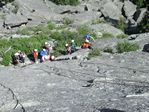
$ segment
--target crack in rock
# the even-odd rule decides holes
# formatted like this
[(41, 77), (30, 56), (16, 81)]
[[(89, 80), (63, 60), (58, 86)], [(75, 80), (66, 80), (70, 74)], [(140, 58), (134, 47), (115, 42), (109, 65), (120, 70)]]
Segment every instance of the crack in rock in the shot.
[[(8, 109), (12, 111), (13, 110), (17, 109), (18, 105), (19, 107), (20, 105), (22, 112), (26, 112), (25, 108), (23, 106), (20, 102), (15, 94), (11, 88), (7, 87), (1, 83), (0, 84), (0, 89), (3, 89), (1, 91), (1, 94), (0, 94), (2, 98), (2, 100), (0, 102), (0, 111), (7, 111)], [(4, 91), (6, 93), (2, 94)], [(10, 98), (11, 96), (12, 98), (13, 99)], [(4, 101), (5, 98), (6, 101)], [(9, 100), (11, 101), (8, 101)], [(16, 102), (13, 102), (14, 101)]]

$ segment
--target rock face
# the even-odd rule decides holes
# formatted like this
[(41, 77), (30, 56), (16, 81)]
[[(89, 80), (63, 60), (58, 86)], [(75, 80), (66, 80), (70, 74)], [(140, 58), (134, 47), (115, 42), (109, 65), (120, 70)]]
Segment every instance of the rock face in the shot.
[(79, 5), (77, 6), (71, 6), (67, 5), (65, 6), (57, 5), (53, 3), (49, 0), (31, 0), (33, 1), (28, 0), (24, 0), (24, 1), (20, 0), (16, 0), (12, 3), (10, 3), (6, 5), (1, 5), (0, 12), (2, 16), (0, 19), (0, 27), (1, 31), (8, 33), (9, 33), (13, 32), (8, 29), (12, 28), (14, 29), (13, 33), (17, 31), (21, 25), (25, 25), (29, 26), (43, 24), (43, 23), (47, 23), (49, 21), (53, 21), (57, 23), (58, 24), (63, 23), (63, 18), (69, 18), (73, 20), (74, 21), (72, 27), (75, 27), (84, 24), (91, 24), (92, 20), (99, 19), (104, 19), (108, 22), (110, 22), (116, 26), (120, 20), (120, 18), (125, 17), (126, 22), (125, 20), (124, 22), (128, 24), (128, 30), (130, 33), (139, 31), (138, 30), (138, 26), (143, 20), (147, 9), (137, 9), (135, 5), (129, 0), (125, 1), (117, 0), (81, 0)]
[(110, 19), (111, 22), (116, 24), (120, 19), (121, 15), (122, 16), (121, 12), (121, 8), (120, 10), (116, 5), (117, 4), (113, 4), (115, 3), (111, 1), (112, 2), (108, 2), (102, 7), (101, 11), (103, 14), (105, 18)]
[(96, 32), (104, 32), (102, 33), (107, 32), (108, 32), (114, 35), (115, 36), (122, 34), (124, 33), (120, 30), (108, 24), (102, 23), (101, 24), (91, 25), (91, 29), (95, 31)]
[[(5, 112), (67, 112), (131, 112), (148, 112), (149, 110), (148, 104), (149, 100), (149, 68), (148, 70), (149, 62), (149, 54), (142, 51), (143, 46), (147, 41), (149, 34), (142, 34), (137, 36), (134, 40), (127, 40), (131, 42), (136, 42), (140, 43), (140, 50), (133, 52), (126, 53), (120, 54), (114, 54), (102, 53), (102, 56), (97, 57), (89, 60), (84, 59), (66, 60), (60, 60), (38, 64), (35, 64), (24, 67), (0, 67), (0, 111)], [(59, 59), (62, 59), (77, 55), (81, 55), (85, 58), (89, 51), (88, 49), (83, 49), (85, 50), (80, 50), (71, 55), (59, 57)], [(109, 46), (106, 42), (104, 44), (102, 39), (96, 43), (99, 48), (105, 44)], [(98, 46), (98, 42), (101, 42), (100, 46)]]
[(126, 1), (124, 1), (124, 8), (125, 14), (127, 18), (133, 17), (133, 16), (136, 11), (137, 6), (133, 4), (133, 3), (128, 0)]

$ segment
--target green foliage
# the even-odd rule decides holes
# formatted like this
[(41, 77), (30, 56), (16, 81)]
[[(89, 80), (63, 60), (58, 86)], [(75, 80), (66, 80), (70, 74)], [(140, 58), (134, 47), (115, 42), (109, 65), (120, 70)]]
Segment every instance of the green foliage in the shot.
[(79, 0), (50, 0), (53, 2), (59, 5), (78, 5), (79, 4)]
[(91, 30), (88, 26), (84, 25), (82, 26), (80, 26), (77, 30), (79, 33), (80, 34), (83, 36), (85, 36), (89, 31), (91, 34)]
[(138, 8), (146, 7), (147, 5), (147, 0), (131, 0), (132, 2), (138, 6)]
[(114, 36), (112, 33), (104, 32), (102, 38), (113, 38)]
[(51, 30), (55, 29), (56, 27), (55, 23), (54, 23), (51, 21), (49, 21), (48, 24), (48, 28)]
[(66, 25), (72, 24), (74, 21), (71, 19), (67, 17), (63, 18), (63, 23)]
[(100, 19), (93, 19), (92, 21), (92, 25), (93, 24), (105, 23), (105, 21)]
[(116, 47), (118, 53), (128, 52), (133, 51), (135, 51), (139, 49), (139, 45), (135, 43), (130, 43), (126, 41), (122, 42), (119, 42)]
[(91, 50), (88, 56), (89, 58), (96, 57), (101, 55), (100, 49), (96, 48), (92, 49), (94, 50)]
[(121, 34), (117, 35), (117, 38), (123, 39), (124, 38), (128, 38), (128, 35), (124, 34)]
[(125, 29), (129, 26), (125, 23), (125, 19), (122, 17), (121, 17), (119, 22), (118, 23), (116, 27), (120, 29), (124, 32), (125, 32)]
[[(10, 64), (12, 60), (12, 56), (15, 52), (19, 50), (24, 51), (27, 55), (31, 53), (33, 49), (38, 48), (36, 49), (40, 50), (44, 44), (44, 42), (45, 42), (49, 40), (49, 37), (47, 35), (42, 34), (29, 38), (21, 38), (23, 39), (18, 38), (10, 39), (11, 40), (1, 39), (0, 42), (0, 55), (1, 55), (3, 59), (4, 60), (0, 63), (4, 65), (8, 65)], [(7, 47), (7, 49), (11, 46), (12, 49), (9, 52), (5, 53), (4, 52)]]
[(110, 47), (105, 47), (103, 50), (103, 52), (107, 52), (113, 54), (113, 49)]
[(54, 23), (52, 23), (50, 24), (49, 22), (48, 26), (42, 25), (41, 24), (36, 26), (28, 27), (22, 28), (17, 31), (18, 34), (27, 35), (40, 34), (38, 33), (49, 34), (50, 33), (49, 29), (53, 29), (55, 27), (51, 25)]
[(11, 64), (12, 62), (11, 63), (12, 59), (11, 52), (10, 52), (3, 54), (3, 57), (2, 55), (3, 59), (1, 63), (0, 61), (1, 64), (7, 66)]
[(58, 44), (55, 49), (54, 54), (54, 55), (59, 56), (57, 55), (65, 54), (66, 49), (65, 46), (66, 43), (70, 43), (72, 39), (74, 40), (77, 45), (77, 46), (81, 46), (83, 42), (83, 40), (81, 36), (78, 34), (80, 33), (74, 32), (64, 30), (61, 32), (55, 32), (51, 33), (50, 37), (53, 37), (51, 38), (57, 40)]

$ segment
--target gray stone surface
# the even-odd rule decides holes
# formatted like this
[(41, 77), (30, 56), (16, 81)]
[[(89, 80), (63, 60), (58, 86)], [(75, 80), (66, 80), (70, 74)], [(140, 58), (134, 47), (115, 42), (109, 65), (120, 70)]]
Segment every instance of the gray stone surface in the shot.
[(121, 16), (122, 16), (121, 9), (118, 8), (120, 7), (115, 6), (117, 5), (113, 3), (115, 2), (108, 2), (104, 5), (103, 6), (101, 10), (101, 11), (103, 14), (105, 18), (109, 18), (110, 20), (114, 22), (115, 21), (119, 21)]
[[(149, 110), (148, 104), (149, 100), (149, 75), (148, 77), (149, 69), (148, 70), (149, 62), (149, 54), (141, 51), (142, 47), (140, 45), (140, 50), (133, 52), (128, 53), (116, 54), (102, 53), (102, 56), (97, 57), (89, 60), (63, 60), (48, 62), (48, 61), (43, 63), (30, 65), (23, 67), (12, 66), (6, 67), (0, 67), (0, 111), (17, 112), (81, 112), (102, 112), (106, 111), (129, 112), (148, 112)], [(147, 38), (148, 34), (141, 34), (134, 40), (129, 40), (140, 43), (144, 43)], [(80, 50), (72, 55), (84, 54), (88, 52), (87, 48), (86, 50)]]
[(129, 17), (133, 17), (133, 16), (136, 11), (137, 6), (133, 4), (133, 3), (128, 0), (126, 1), (124, 1), (124, 8), (125, 14), (127, 18)]
[(105, 23), (101, 23), (101, 24), (92, 25), (90, 26), (91, 28), (92, 29), (96, 32), (107, 32), (113, 34), (115, 36), (116, 36), (120, 34), (124, 34), (123, 33), (121, 30), (114, 27), (110, 25)]

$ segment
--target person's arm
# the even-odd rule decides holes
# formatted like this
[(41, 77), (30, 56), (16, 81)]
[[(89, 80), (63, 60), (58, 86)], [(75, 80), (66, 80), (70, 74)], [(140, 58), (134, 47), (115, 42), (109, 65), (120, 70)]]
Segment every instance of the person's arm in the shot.
[(95, 40), (91, 35), (91, 39), (95, 42)]

